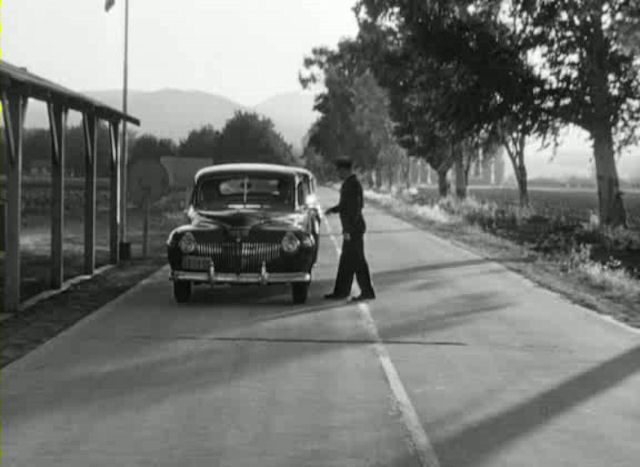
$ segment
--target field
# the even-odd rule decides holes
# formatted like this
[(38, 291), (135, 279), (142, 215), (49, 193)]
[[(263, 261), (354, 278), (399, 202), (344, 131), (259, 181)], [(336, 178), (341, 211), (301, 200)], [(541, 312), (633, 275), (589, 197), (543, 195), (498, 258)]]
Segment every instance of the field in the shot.
[[(536, 213), (549, 217), (564, 217), (570, 220), (577, 219), (588, 222), (591, 212), (597, 213), (598, 209), (597, 193), (591, 190), (532, 188), (529, 190), (531, 206)], [(500, 205), (518, 206), (518, 191), (514, 188), (472, 187), (468, 189), (470, 195), (481, 201), (495, 202)], [(630, 192), (624, 194), (624, 200), (629, 223), (632, 228), (640, 230), (640, 191)], [(425, 187), (420, 189), (420, 193), (430, 200), (437, 200), (437, 189), (433, 187)]]

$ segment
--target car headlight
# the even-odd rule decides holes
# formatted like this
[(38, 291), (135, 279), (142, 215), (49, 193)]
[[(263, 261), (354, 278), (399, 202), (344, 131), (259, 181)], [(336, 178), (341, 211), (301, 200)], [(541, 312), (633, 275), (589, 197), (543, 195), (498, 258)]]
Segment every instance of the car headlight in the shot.
[(186, 232), (182, 237), (179, 242), (179, 247), (182, 253), (188, 254), (193, 253), (196, 249), (196, 242), (195, 238), (191, 232)]
[(300, 247), (301, 243), (295, 235), (295, 234), (291, 232), (287, 232), (283, 238), (281, 243), (283, 250), (287, 253), (293, 253), (297, 251)]

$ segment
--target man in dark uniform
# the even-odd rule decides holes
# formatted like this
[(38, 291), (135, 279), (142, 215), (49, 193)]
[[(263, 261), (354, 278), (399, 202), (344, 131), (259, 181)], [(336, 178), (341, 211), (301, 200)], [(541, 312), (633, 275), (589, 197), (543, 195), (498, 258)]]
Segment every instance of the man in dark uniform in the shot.
[(341, 158), (335, 162), (340, 177), (343, 181), (340, 192), (339, 204), (327, 210), (325, 214), (339, 213), (343, 232), (343, 244), (333, 293), (325, 295), (325, 299), (338, 299), (347, 298), (350, 294), (354, 273), (361, 291), (360, 295), (353, 298), (353, 301), (370, 300), (376, 298), (371, 281), (369, 269), (364, 252), (364, 236), (366, 225), (362, 214), (363, 202), (363, 189), (356, 176), (352, 171), (352, 163), (349, 159)]

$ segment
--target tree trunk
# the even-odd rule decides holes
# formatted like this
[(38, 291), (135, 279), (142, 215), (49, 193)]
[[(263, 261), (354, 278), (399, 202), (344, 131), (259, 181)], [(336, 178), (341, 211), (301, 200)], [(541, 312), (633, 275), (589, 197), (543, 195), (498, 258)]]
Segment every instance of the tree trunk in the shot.
[(370, 170), (369, 169), (366, 173), (366, 180), (369, 189), (373, 189), (374, 187), (374, 179), (373, 172)]
[(626, 213), (623, 201), (621, 196), (613, 146), (613, 140), (610, 126), (605, 122), (600, 122), (594, 126), (592, 134), (594, 141), (593, 145), (597, 180), (599, 205), (600, 223), (612, 227), (627, 226)]
[(383, 179), (382, 169), (379, 163), (376, 167), (375, 172), (375, 181), (376, 189), (379, 191), (382, 187), (382, 177)]
[(514, 167), (515, 172), (519, 190), (519, 200), (521, 208), (527, 208), (529, 205), (528, 182), (527, 170), (525, 165), (521, 164), (517, 169)]
[(596, 3), (591, 6), (591, 17), (593, 24), (593, 30), (591, 43), (587, 50), (587, 55), (586, 59), (590, 64), (588, 77), (590, 82), (590, 96), (593, 103), (594, 113), (587, 126), (592, 137), (597, 180), (600, 218), (600, 223), (611, 227), (626, 226), (626, 214), (620, 192), (614, 152), (611, 121), (613, 105), (608, 83), (607, 48), (600, 8)]
[(143, 200), (143, 227), (142, 250), (142, 257), (146, 259), (148, 255), (149, 239), (149, 225), (150, 205), (149, 198), (146, 194)]
[(407, 189), (411, 188), (412, 184), (412, 172), (411, 159), (407, 156), (404, 160), (403, 169), (404, 167), (404, 184), (406, 189)]
[(528, 176), (525, 161), (524, 152), (526, 144), (526, 135), (522, 134), (517, 135), (512, 135), (503, 141), (503, 145), (512, 163), (516, 180), (518, 184), (519, 192), (519, 200), (521, 209), (529, 207), (528, 180)]
[(440, 198), (446, 198), (449, 193), (449, 183), (447, 177), (448, 169), (446, 170), (440, 170), (437, 172), (438, 176), (438, 189)]
[(464, 160), (464, 154), (462, 148), (458, 148), (454, 149), (455, 153), (454, 155), (455, 159), (454, 165), (455, 169), (456, 191), (456, 197), (460, 200), (466, 199), (467, 195), (467, 180), (465, 167)]

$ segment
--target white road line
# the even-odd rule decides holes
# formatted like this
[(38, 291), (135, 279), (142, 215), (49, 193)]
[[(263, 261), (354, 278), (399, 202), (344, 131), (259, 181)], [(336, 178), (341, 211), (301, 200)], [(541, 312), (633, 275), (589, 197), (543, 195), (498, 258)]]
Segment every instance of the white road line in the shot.
[(419, 458), (421, 467), (439, 467), (440, 465), (434, 449), (420, 421), (416, 411), (407, 393), (387, 350), (380, 337), (378, 331), (367, 304), (359, 303), (358, 307), (361, 317), (370, 336), (375, 342), (373, 346), (383, 370), (404, 423), (411, 439), (411, 443)]
[[(360, 302), (358, 306), (359, 313), (370, 338), (375, 342), (372, 344), (391, 390), (395, 405), (399, 411), (410, 438), (410, 442), (419, 460), (421, 467), (441, 467), (434, 449), (421, 423), (418, 415), (407, 393), (387, 350), (382, 341), (368, 305)], [(326, 217), (324, 219), (327, 230), (339, 256), (340, 252), (339, 244)]]

